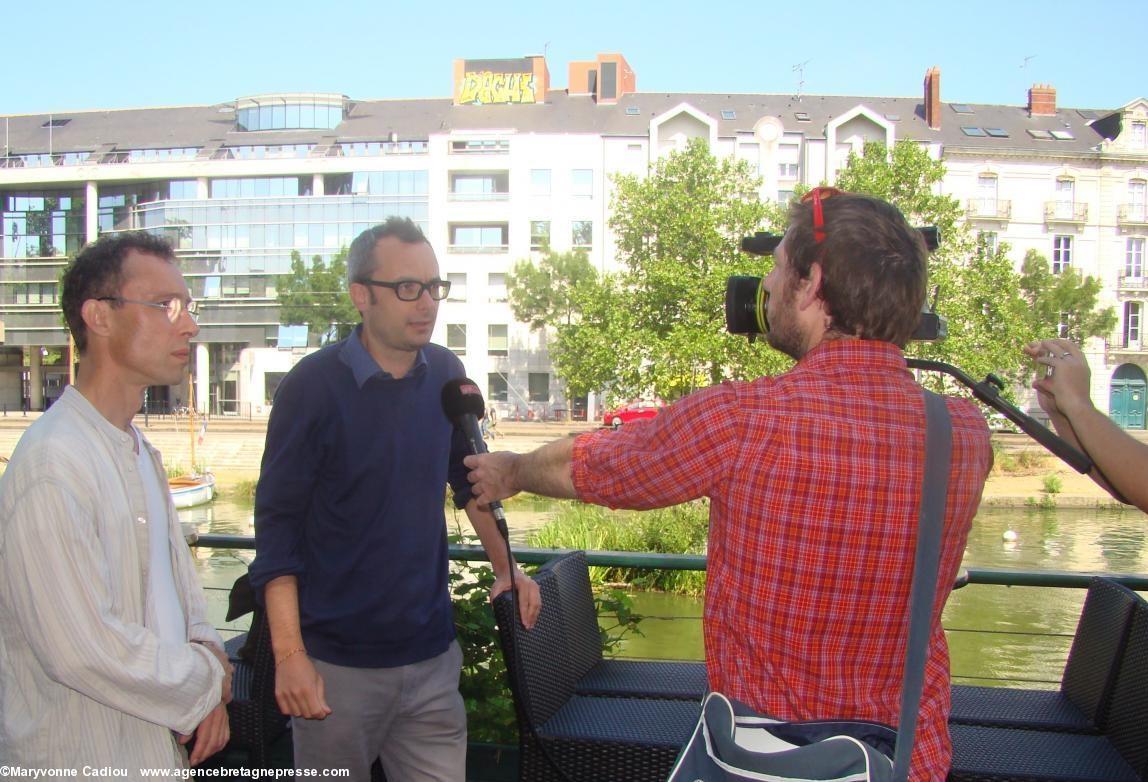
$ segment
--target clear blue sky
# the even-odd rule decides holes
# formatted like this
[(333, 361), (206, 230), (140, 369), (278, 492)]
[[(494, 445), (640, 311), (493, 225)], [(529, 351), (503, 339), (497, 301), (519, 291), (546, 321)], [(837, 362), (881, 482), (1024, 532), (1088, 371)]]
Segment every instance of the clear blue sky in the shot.
[(101, 3), (90, 0), (9, 0), (2, 16), (0, 115), (86, 109), (217, 103), (252, 94), (286, 91), (338, 92), (356, 98), (449, 97), (453, 58), (497, 58), (546, 53), (553, 87), (566, 87), (568, 61), (593, 59), (597, 52), (621, 51), (636, 73), (639, 92), (796, 92), (802, 63), (805, 94), (920, 96), (925, 70), (935, 64), (942, 69), (942, 100), (1022, 105), (1033, 82), (1049, 83), (1057, 89), (1059, 106), (1113, 109), (1148, 93), (1148, 71), (1144, 67), (1144, 30), (1148, 29), (1148, 0), (987, 0), (895, 2), (889, 0), (717, 3), (695, 0), (575, 2), (355, 0), (253, 0)]

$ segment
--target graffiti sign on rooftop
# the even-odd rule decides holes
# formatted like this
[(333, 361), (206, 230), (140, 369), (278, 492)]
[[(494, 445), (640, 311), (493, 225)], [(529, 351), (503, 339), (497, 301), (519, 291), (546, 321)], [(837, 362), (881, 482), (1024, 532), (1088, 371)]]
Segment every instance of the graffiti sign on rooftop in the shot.
[(530, 58), (518, 59), (488, 60), (468, 60), (464, 62), (462, 72), (456, 85), (456, 103), (474, 105), (505, 104), (531, 104), (544, 100), (543, 91), (537, 83), (533, 62)]
[(497, 73), (490, 71), (465, 73), (458, 100), (459, 104), (494, 104), (517, 103), (536, 103), (533, 73)]

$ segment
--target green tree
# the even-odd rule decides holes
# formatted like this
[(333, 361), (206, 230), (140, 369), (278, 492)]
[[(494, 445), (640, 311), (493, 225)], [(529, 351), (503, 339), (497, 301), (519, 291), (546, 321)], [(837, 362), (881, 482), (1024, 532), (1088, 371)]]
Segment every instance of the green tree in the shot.
[(740, 253), (740, 239), (765, 225), (780, 224), (780, 210), (759, 200), (760, 180), (745, 161), (715, 158), (703, 140), (693, 140), (684, 148), (659, 160), (646, 177), (618, 175), (609, 224), (616, 237), (621, 274), (606, 279), (607, 291), (584, 291), (599, 306), (597, 319), (584, 318), (583, 326), (596, 331), (578, 335), (582, 356), (609, 357), (615, 373), (614, 392), (622, 396), (654, 395), (671, 400), (699, 387), (733, 377), (744, 377), (778, 370), (788, 362), (781, 354), (725, 333), (723, 307), (726, 278), (734, 274), (765, 274), (771, 262)]
[(609, 225), (616, 235), (620, 272), (599, 276), (575, 254), (547, 254), (538, 265), (521, 261), (508, 283), (516, 316), (536, 328), (546, 324), (555, 331), (549, 349), (555, 369), (573, 396), (604, 388), (613, 399), (652, 395), (672, 400), (696, 388), (727, 378), (752, 376), (785, 366), (789, 360), (764, 346), (749, 346), (744, 338), (727, 334), (724, 327), (724, 287), (729, 274), (766, 274), (770, 260), (740, 254), (740, 239), (764, 226), (781, 224), (781, 210), (759, 201), (760, 181), (745, 162), (714, 158), (704, 141), (696, 140), (657, 162), (646, 177), (617, 175)]
[(573, 304), (579, 316), (569, 323), (558, 323), (555, 327), (556, 338), (550, 343), (550, 354), (556, 373), (564, 379), (570, 396), (580, 396), (596, 390), (611, 388), (616, 396), (636, 396), (641, 394), (643, 387), (636, 362), (620, 358), (637, 356), (639, 349), (639, 338), (633, 310), (629, 307), (630, 297), (619, 275), (608, 275), (580, 285), (572, 290)]
[[(509, 304), (517, 320), (527, 323), (534, 330), (545, 329), (550, 325), (558, 334), (571, 329), (580, 319), (579, 304), (575, 294), (580, 287), (597, 287), (597, 274), (585, 251), (559, 253), (546, 249), (537, 265), (529, 258), (518, 261), (507, 279)], [(560, 340), (549, 346), (552, 360), (557, 376), (565, 385), (566, 399), (584, 395), (595, 386), (588, 387), (579, 367), (579, 356), (570, 354), (569, 347), (563, 348)]]
[(558, 253), (547, 249), (537, 265), (529, 258), (517, 262), (507, 281), (509, 303), (516, 318), (536, 330), (548, 325), (569, 324), (573, 322), (576, 312), (574, 292), (577, 287), (596, 282), (597, 275), (585, 251)]
[(346, 275), (347, 248), (343, 248), (331, 260), (329, 266), (319, 254), (313, 257), (310, 268), (306, 267), (300, 253), (292, 251), (291, 274), (279, 276), (277, 283), (281, 324), (306, 325), (313, 332), (318, 333), (324, 344), (348, 336), (360, 317), (347, 292)]
[[(944, 164), (932, 158), (925, 147), (907, 140), (896, 143), (891, 150), (880, 142), (867, 142), (861, 155), (851, 154), (835, 184), (842, 189), (880, 197), (896, 205), (913, 225), (935, 225), (940, 232), (940, 244), (929, 260), (929, 302), (947, 322), (948, 337), (937, 342), (911, 342), (907, 354), (951, 363), (978, 380), (991, 372), (1019, 382), (1026, 367), (1020, 349), (1031, 338), (1027, 305), (1021, 295), (1019, 278), (1007, 256), (1007, 246), (1003, 245), (991, 253), (979, 248), (955, 198), (935, 192), (945, 173)], [(943, 385), (938, 378), (933, 378), (934, 385)]]
[(1118, 323), (1115, 308), (1098, 309), (1098, 299), (1102, 286), (1101, 281), (1090, 276), (1083, 276), (1079, 270), (1070, 266), (1055, 275), (1051, 272), (1048, 259), (1036, 250), (1029, 250), (1023, 260), (1020, 283), (1023, 295), (1028, 304), (1031, 334), (1036, 338), (1063, 337), (1080, 344), (1090, 337), (1108, 337)]

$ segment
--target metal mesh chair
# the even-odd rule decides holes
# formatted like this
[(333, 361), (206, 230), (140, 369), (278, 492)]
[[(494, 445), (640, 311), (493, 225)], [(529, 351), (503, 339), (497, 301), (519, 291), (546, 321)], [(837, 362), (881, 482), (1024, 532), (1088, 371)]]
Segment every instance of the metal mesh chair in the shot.
[(983, 782), (1003, 780), (1075, 780), (1085, 782), (1141, 782), (1148, 777), (1148, 604), (1137, 598), (1126, 643), (1122, 648), (1103, 735), (1088, 735), (957, 724), (949, 726), (954, 749), (949, 778), (953, 782)]
[(1134, 610), (1127, 641), (1123, 651), (1120, 667), (1105, 721), (1104, 732), (1114, 746), (1142, 778), (1148, 777), (1148, 603), (1138, 597)]
[(1056, 691), (956, 685), (952, 686), (952, 708), (949, 723), (1093, 734), (1102, 732), (1133, 607), (1138, 599), (1134, 592), (1111, 580), (1096, 578), (1091, 582), (1061, 681), (1061, 688)]
[(231, 735), (228, 747), (247, 750), (250, 767), (265, 768), (270, 764), (270, 748), (289, 728), (289, 718), (281, 713), (275, 699), (275, 679), (274, 658), (269, 627), (265, 613), (255, 602), (247, 577), (245, 573), (234, 583), (229, 601), (228, 621), (253, 611), (252, 625), (248, 634), (229, 641), (227, 645), (235, 670), (233, 678), (233, 698), (228, 707)]
[(571, 667), (575, 680), (575, 692), (582, 695), (610, 697), (659, 698), (686, 700), (699, 703), (709, 688), (704, 662), (652, 661), (604, 659), (595, 605), (584, 552), (575, 552), (547, 562), (543, 567), (555, 575), (562, 605)]
[(536, 576), (542, 596), (542, 610), (535, 626), (527, 632), (518, 621), (508, 592), (493, 602), (515, 707), (519, 732), (519, 774), (521, 780), (560, 780), (564, 777), (570, 781), (631, 780), (638, 782), (661, 782), (669, 775), (680, 748), (688, 739), (698, 716), (698, 704), (686, 701), (584, 696), (575, 693), (575, 651), (569, 644), (557, 575), (552, 568), (543, 567)]

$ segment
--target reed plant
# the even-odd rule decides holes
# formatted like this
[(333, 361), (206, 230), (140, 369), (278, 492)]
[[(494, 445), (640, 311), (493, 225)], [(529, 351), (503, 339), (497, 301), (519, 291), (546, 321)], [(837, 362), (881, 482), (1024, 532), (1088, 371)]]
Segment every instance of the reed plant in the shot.
[(253, 503), (257, 484), (257, 479), (244, 479), (235, 482), (226, 488), (226, 495), (238, 502), (247, 503)]
[[(645, 552), (676, 554), (705, 554), (708, 529), (708, 501), (697, 501), (673, 507), (648, 511), (615, 511), (579, 503), (563, 503), (550, 522), (530, 535), (527, 545), (544, 548)], [(699, 596), (704, 590), (705, 573), (694, 571), (652, 571), (636, 567), (590, 567), (592, 582), (597, 585), (623, 584), (637, 588), (657, 590)]]
[(1039, 451), (1034, 449), (1016, 450), (1006, 450), (999, 442), (993, 441), (992, 446), (994, 458), (992, 474), (997, 475), (1030, 475), (1040, 471), (1046, 467), (1047, 459), (1045, 455)]

